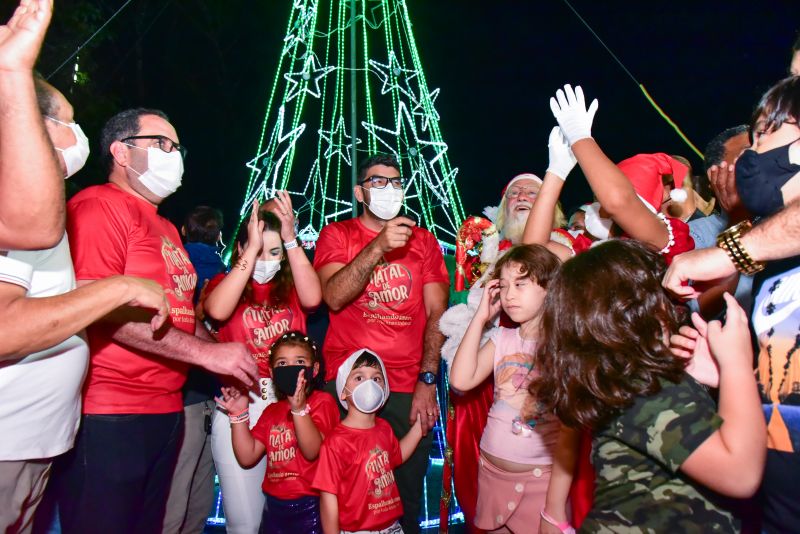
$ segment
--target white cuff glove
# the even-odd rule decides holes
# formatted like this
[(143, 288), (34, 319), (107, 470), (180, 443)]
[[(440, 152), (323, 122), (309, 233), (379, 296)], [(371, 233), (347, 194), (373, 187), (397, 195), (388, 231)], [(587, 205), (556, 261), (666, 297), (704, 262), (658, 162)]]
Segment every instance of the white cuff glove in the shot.
[(579, 140), (591, 137), (591, 128), (594, 116), (598, 107), (598, 102), (595, 98), (587, 110), (583, 92), (581, 86), (576, 86), (575, 90), (568, 84), (557, 91), (555, 98), (550, 99), (551, 110), (570, 146)]
[(555, 126), (551, 131), (548, 142), (549, 160), (547, 171), (552, 173), (564, 181), (572, 169), (576, 166), (577, 161), (572, 151), (559, 126)]

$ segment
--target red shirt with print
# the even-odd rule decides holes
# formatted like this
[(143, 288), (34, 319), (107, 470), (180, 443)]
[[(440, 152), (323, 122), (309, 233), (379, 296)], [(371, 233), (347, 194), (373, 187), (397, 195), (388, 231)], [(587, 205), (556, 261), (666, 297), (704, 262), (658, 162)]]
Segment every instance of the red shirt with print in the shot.
[[(67, 230), (77, 280), (96, 280), (115, 275), (130, 275), (150, 279), (164, 287), (170, 306), (170, 321), (172, 326), (192, 335), (195, 331), (195, 317), (192, 299), (198, 277), (181, 243), (180, 236), (172, 223), (157, 214), (155, 206), (109, 183), (84, 189), (67, 203)], [(89, 326), (87, 330), (91, 357), (88, 375), (84, 385), (83, 414), (169, 413), (183, 410), (181, 389), (186, 377), (187, 365), (136, 349), (113, 341), (114, 325), (101, 321)]]
[[(295, 499), (305, 496), (319, 494), (311, 487), (317, 467), (317, 460), (309, 461), (303, 456), (299, 448), (289, 402), (285, 399), (269, 405), (261, 415), (252, 431), (253, 437), (266, 446), (267, 467), (262, 487), (263, 491), (271, 496), (281, 499)], [(325, 438), (340, 421), (338, 404), (329, 393), (314, 390), (308, 400), (311, 411), (310, 416), (315, 426)]]
[[(430, 232), (418, 227), (413, 227), (411, 236), (406, 246), (388, 252), (375, 268), (365, 289), (356, 299), (337, 312), (330, 311), (330, 323), (323, 346), (326, 368), (326, 380), (333, 380), (341, 363), (354, 351), (360, 348), (368, 348), (381, 357), (387, 369), (388, 381), (392, 391), (413, 393), (418, 377), (423, 348), (423, 339), (426, 323), (426, 311), (423, 296), (423, 285), (430, 283), (449, 283), (449, 277), (438, 242)], [(348, 264), (377, 236), (376, 232), (365, 227), (358, 218), (330, 224), (323, 228), (316, 245), (314, 266), (317, 270), (330, 263)]]
[[(245, 344), (258, 364), (260, 377), (271, 377), (268, 352), (272, 343), (283, 334), (292, 330), (306, 333), (306, 315), (301, 306), (295, 288), (291, 289), (286, 303), (272, 305), (270, 296), (274, 283), (259, 284), (251, 279), (250, 284), (252, 289), (250, 294), (245, 293), (231, 316), (220, 326), (217, 338), (219, 342), (240, 342)], [(206, 290), (208, 295), (224, 278), (225, 274), (219, 274), (210, 281)]]
[(403, 509), (399, 491), (395, 483), (394, 469), (403, 462), (399, 443), (388, 423), (378, 417), (373, 428), (358, 429), (339, 424), (323, 442), (312, 487), (338, 496), (339, 529), (348, 531), (379, 530), (387, 527), (402, 516)]

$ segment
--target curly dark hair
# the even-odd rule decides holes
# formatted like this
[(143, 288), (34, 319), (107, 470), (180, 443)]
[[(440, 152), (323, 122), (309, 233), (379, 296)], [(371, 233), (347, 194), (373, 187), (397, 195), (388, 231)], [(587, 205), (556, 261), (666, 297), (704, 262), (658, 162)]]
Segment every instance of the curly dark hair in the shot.
[(531, 383), (530, 391), (543, 405), (545, 410), (554, 412), (565, 425), (575, 428), (599, 429), (617, 413), (632, 404), (636, 397), (652, 395), (660, 390), (659, 378), (678, 382), (688, 361), (670, 353), (667, 337), (677, 330), (684, 317), (683, 309), (674, 304), (660, 284), (666, 269), (663, 258), (644, 244), (630, 240), (611, 240), (566, 261), (549, 285), (541, 321), (541, 341), (535, 359), (541, 375)]
[[(283, 252), (279, 270), (272, 280), (273, 286), (270, 292), (270, 300), (269, 305), (278, 305), (287, 303), (294, 284), (291, 270), (285, 248), (281, 245)], [(267, 210), (262, 203), (258, 215), (259, 220), (264, 222), (264, 231), (273, 231), (280, 234), (281, 228), (281, 222), (275, 214)], [(241, 224), (235, 240), (243, 249), (246, 245), (248, 234), (246, 221)], [(249, 301), (253, 299), (252, 280), (248, 281), (242, 296), (244, 300)], [(238, 247), (233, 249), (231, 256), (231, 265), (235, 265), (239, 258)]]

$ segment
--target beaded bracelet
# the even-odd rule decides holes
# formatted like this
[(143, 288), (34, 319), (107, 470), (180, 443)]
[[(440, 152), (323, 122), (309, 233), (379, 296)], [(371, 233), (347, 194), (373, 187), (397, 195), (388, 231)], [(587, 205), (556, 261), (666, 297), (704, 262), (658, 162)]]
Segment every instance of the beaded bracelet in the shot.
[(250, 418), (249, 409), (246, 409), (241, 412), (237, 414), (233, 414), (229, 413), (229, 420), (231, 424), (235, 424), (248, 422)]
[(753, 260), (750, 255), (741, 243), (740, 238), (752, 229), (752, 224), (749, 220), (745, 220), (724, 231), (717, 236), (717, 246), (726, 252), (731, 261), (739, 272), (746, 275), (752, 275), (759, 272), (765, 268), (765, 263)]
[(293, 415), (300, 416), (304, 416), (308, 415), (311, 411), (310, 405), (306, 403), (306, 405), (302, 410), (298, 411), (290, 410), (290, 413)]
[(567, 534), (575, 534), (575, 530), (568, 521), (560, 523), (546, 512), (544, 508), (541, 508), (540, 514), (543, 520), (559, 529), (562, 533)]

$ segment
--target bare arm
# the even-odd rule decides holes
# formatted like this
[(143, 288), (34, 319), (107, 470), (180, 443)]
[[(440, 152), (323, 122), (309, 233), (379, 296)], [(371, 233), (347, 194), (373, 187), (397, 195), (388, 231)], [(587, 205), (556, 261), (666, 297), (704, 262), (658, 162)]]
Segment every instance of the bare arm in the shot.
[(337, 495), (323, 491), (320, 491), (320, 506), (321, 520), (324, 534), (340, 534), (339, 523), (338, 500)]
[(214, 320), (225, 321), (230, 318), (240, 300), (245, 287), (252, 274), (257, 256), (259, 251), (249, 248), (244, 251), (228, 274), (212, 290), (206, 294), (203, 304), (205, 313)]
[[(254, 438), (247, 421), (239, 423), (231, 423), (231, 435), (233, 451), (238, 463), (244, 468), (248, 468), (258, 463), (265, 453), (266, 448), (264, 444)], [(230, 414), (240, 414), (249, 408), (249, 397), (234, 387), (221, 387), (221, 397), (215, 397), (216, 402)]]
[(401, 451), (402, 461), (405, 462), (415, 451), (423, 435), (422, 423), (419, 417), (407, 433), (399, 442)]
[(319, 306), (322, 300), (322, 291), (319, 277), (309, 261), (304, 251), (300, 246), (286, 251), (299, 301), (304, 310), (314, 310)]
[[(204, 340), (169, 325), (156, 332), (152, 331), (145, 321), (149, 319), (143, 311), (124, 306), (105, 316), (103, 320), (115, 324), (115, 330), (111, 337), (114, 341), (156, 356), (200, 366), (214, 373), (231, 376), (250, 386), (259, 379), (256, 363), (243, 343), (217, 343)], [(92, 281), (78, 280), (79, 286), (83, 286)]]
[(552, 470), (544, 507), (547, 514), (561, 523), (566, 522), (571, 522), (567, 512), (567, 504), (578, 454), (579, 432), (562, 425), (554, 453)]
[(449, 379), (451, 387), (459, 391), (467, 392), (484, 381), (493, 372), (495, 344), (489, 339), (481, 348), (480, 343), (485, 325), (500, 312), (499, 287), (499, 280), (490, 280), (485, 283), (480, 304), (469, 324), (455, 355), (450, 371)]
[(766, 457), (766, 425), (752, 369), (752, 353), (746, 315), (732, 296), (726, 293), (727, 317), (725, 326), (721, 327), (719, 322), (713, 320), (708, 326), (708, 340), (712, 353), (719, 363), (720, 371), (719, 415), (724, 419), (722, 426), (691, 454), (680, 467), (682, 471), (702, 484), (719, 493), (737, 498), (744, 498), (752, 496), (760, 485)]
[(113, 276), (83, 286), (67, 293), (50, 297), (35, 298), (27, 297), (24, 287), (0, 282), (0, 321), (4, 326), (3, 340), (0, 349), (0, 360), (14, 359), (55, 346), (120, 306), (126, 305), (139, 306), (158, 310), (150, 325), (142, 325), (149, 330), (157, 329), (165, 322), (169, 308), (161, 286), (149, 280), (124, 276)]
[(295, 433), (300, 451), (304, 458), (309, 461), (313, 461), (317, 459), (323, 439), (323, 437), (313, 420), (310, 413), (301, 414), (305, 412), (305, 408), (308, 406), (306, 392), (306, 381), (304, 376), (301, 372), (298, 376), (295, 392), (292, 396), (287, 397), (290, 406), (293, 422), (295, 426)]
[(405, 217), (396, 217), (386, 223), (377, 236), (348, 264), (330, 263), (320, 268), (318, 272), (321, 282), (323, 299), (332, 312), (338, 311), (351, 302), (364, 290), (376, 265), (380, 262), (386, 252), (405, 246), (412, 234), (411, 228), (416, 223)]
[(51, 0), (35, 0), (18, 7), (6, 25), (0, 26), (0, 249), (14, 249), (21, 250), (50, 248), (57, 244), (64, 232), (65, 218), (65, 206), (63, 177), (36, 101), (32, 70), (52, 14)]
[(668, 244), (669, 235), (666, 226), (655, 214), (650, 211), (638, 197), (631, 183), (613, 162), (606, 156), (593, 138), (584, 138), (572, 144), (572, 149), (595, 195), (603, 208), (610, 216), (630, 237), (650, 244), (660, 250)]
[(571, 249), (550, 239), (555, 211), (561, 191), (565, 182), (556, 175), (548, 171), (545, 175), (544, 180), (530, 214), (527, 220), (522, 240), (523, 244), (542, 244), (563, 261), (567, 261), (572, 255)]

